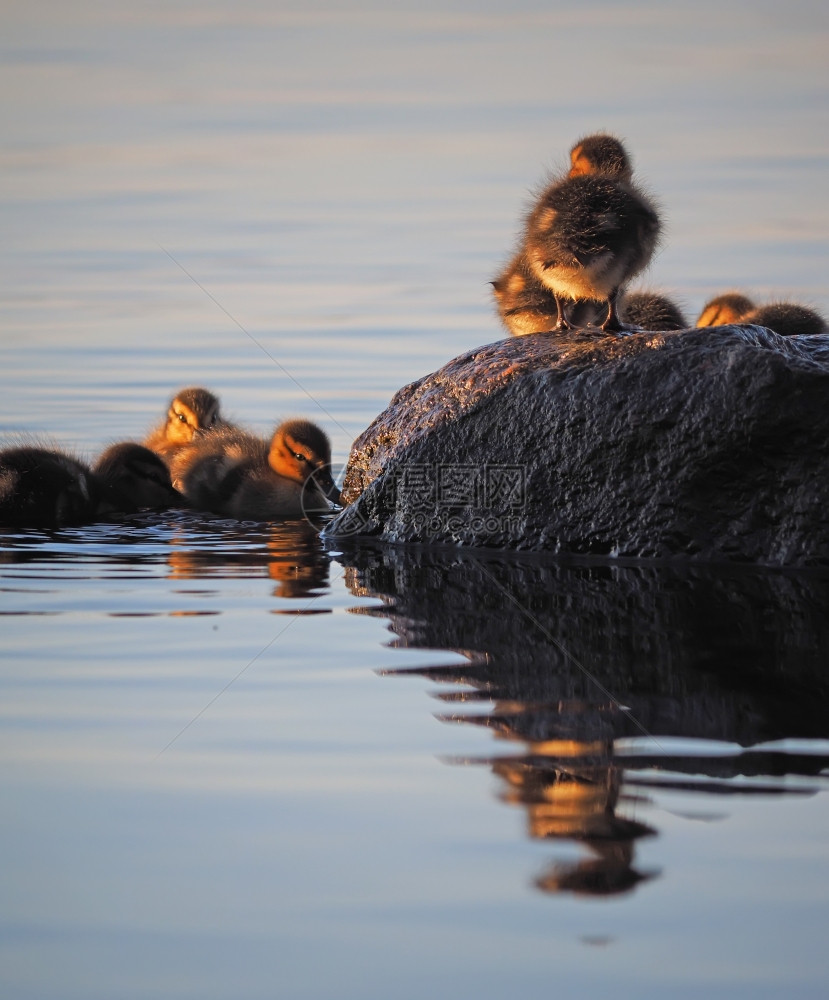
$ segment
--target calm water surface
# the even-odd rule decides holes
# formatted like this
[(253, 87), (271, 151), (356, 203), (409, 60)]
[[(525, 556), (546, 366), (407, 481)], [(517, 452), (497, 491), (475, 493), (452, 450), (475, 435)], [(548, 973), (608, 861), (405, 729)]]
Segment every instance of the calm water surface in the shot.
[[(0, 537), (0, 842), (4, 857), (0, 911), (0, 987), (19, 998), (499, 997), (825, 997), (829, 978), (824, 936), (829, 912), (828, 580), (775, 573), (544, 564), (488, 555), (326, 550), (311, 524), (237, 524), (181, 511), (70, 530)], [(471, 347), (500, 338), (487, 284), (508, 256), (531, 192), (580, 134), (605, 127), (628, 137), (640, 175), (665, 209), (668, 236), (645, 281), (677, 296), (692, 319), (709, 295), (735, 285), (761, 298), (794, 297), (829, 314), (829, 72), (829, 16), (823, 3), (491, 3), (105, 3), (6, 3), (0, 33), (0, 438), (36, 434), (91, 458), (111, 441), (142, 436), (181, 384), (208, 384), (230, 414), (264, 434), (282, 417), (300, 413), (326, 426), (341, 464), (352, 441), (400, 387)]]

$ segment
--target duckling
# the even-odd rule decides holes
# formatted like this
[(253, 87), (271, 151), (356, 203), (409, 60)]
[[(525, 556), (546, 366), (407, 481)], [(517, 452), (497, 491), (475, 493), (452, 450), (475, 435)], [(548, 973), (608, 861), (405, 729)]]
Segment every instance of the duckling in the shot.
[(240, 519), (259, 520), (299, 517), (307, 513), (319, 513), (330, 509), (328, 501), (339, 502), (339, 492), (330, 474), (330, 444), (324, 432), (314, 424), (304, 420), (291, 420), (280, 425), (274, 433), (270, 443), (241, 431), (213, 434), (190, 448), (190, 461), (182, 473), (183, 493), (193, 506)]
[(824, 318), (814, 310), (798, 304), (789, 302), (773, 302), (756, 308), (744, 314), (740, 320), (741, 324), (751, 324), (766, 327), (783, 336), (807, 335), (812, 336), (827, 333), (827, 327)]
[(98, 513), (130, 513), (144, 508), (161, 509), (181, 505), (183, 497), (172, 485), (169, 469), (160, 456), (148, 448), (133, 442), (121, 442), (108, 447), (99, 457), (93, 468), (93, 472), (100, 482), (102, 498)]
[(557, 307), (556, 331), (570, 329), (563, 310), (563, 301), (584, 299), (607, 302), (607, 316), (601, 326), (604, 331), (619, 332), (625, 330), (616, 313), (620, 287), (647, 266), (657, 245), (660, 231), (660, 220), (656, 209), (649, 199), (630, 182), (611, 175), (598, 172), (577, 174), (552, 183), (543, 193), (527, 222), (525, 244), (527, 256), (533, 273), (554, 295)]
[(735, 291), (730, 291), (714, 297), (705, 304), (696, 322), (696, 327), (707, 327), (739, 323), (744, 315), (755, 308), (755, 303), (742, 293)]
[(211, 429), (223, 423), (220, 415), (218, 399), (206, 389), (198, 387), (189, 387), (179, 391), (170, 402), (165, 421), (152, 430), (143, 442), (144, 446), (159, 454), (169, 454), (177, 448), (192, 441), (199, 432)]
[[(525, 253), (519, 251), (497, 279), (491, 282), (499, 316), (512, 336), (549, 332), (554, 328), (558, 317), (558, 306), (554, 294), (540, 282), (533, 272)], [(572, 325), (579, 327), (595, 323), (599, 316), (599, 310), (595, 303), (583, 301), (571, 306), (569, 318)]]
[(570, 161), (571, 165), (568, 176), (572, 177), (590, 174), (600, 174), (628, 182), (632, 180), (632, 166), (623, 143), (617, 137), (604, 133), (596, 133), (579, 140), (570, 150)]
[[(549, 184), (528, 216), (522, 248), (503, 274), (493, 283), (500, 314), (510, 329), (536, 325), (539, 316), (551, 316), (555, 306), (555, 320), (550, 329), (558, 331), (571, 329), (564, 313), (564, 300), (606, 302), (606, 315), (600, 327), (605, 331), (624, 331), (616, 312), (620, 287), (648, 265), (659, 239), (660, 221), (655, 205), (633, 184), (631, 163), (622, 142), (613, 136), (598, 134), (581, 139), (570, 151), (571, 166), (567, 175)], [(545, 300), (527, 280), (530, 274), (552, 298)], [(527, 323), (522, 323), (521, 311), (529, 299)]]
[(40, 527), (53, 528), (84, 523), (93, 520), (100, 500), (100, 485), (88, 467), (77, 459), (60, 451), (28, 446), (7, 449), (0, 453), (0, 524), (28, 527)]
[(625, 294), (620, 302), (620, 311), (625, 323), (635, 326), (647, 331), (663, 331), (687, 329), (688, 324), (679, 307), (666, 296), (646, 291), (639, 291)]
[[(547, 286), (534, 269), (528, 255), (525, 239), (523, 246), (497, 278), (491, 282), (499, 316), (512, 335), (522, 335), (566, 328), (559, 325), (562, 317), (561, 307), (553, 289)], [(632, 169), (625, 147), (618, 138), (603, 132), (581, 138), (570, 150), (570, 169), (567, 176), (601, 175), (626, 182), (631, 181)], [(570, 326), (582, 327), (595, 323), (601, 316), (600, 305), (580, 298), (569, 310)]]

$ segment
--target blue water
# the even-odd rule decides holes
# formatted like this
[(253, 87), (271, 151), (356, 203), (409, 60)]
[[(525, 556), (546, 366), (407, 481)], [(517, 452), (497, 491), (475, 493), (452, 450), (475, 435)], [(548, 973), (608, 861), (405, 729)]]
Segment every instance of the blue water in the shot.
[[(521, 997), (824, 997), (829, 973), (823, 934), (829, 914), (825, 581), (761, 574), (685, 579), (648, 570), (596, 569), (327, 551), (309, 524), (242, 525), (181, 511), (56, 532), (5, 534), (0, 541), (0, 988), (14, 998)], [(502, 337), (487, 285), (509, 255), (532, 193), (580, 135), (603, 127), (627, 137), (639, 176), (665, 210), (667, 238), (643, 283), (672, 293), (693, 319), (709, 295), (736, 286), (758, 298), (790, 297), (829, 313), (829, 14), (821, 3), (416, 3), (60, 3), (6, 4), (0, 16), (0, 440), (33, 434), (91, 458), (112, 441), (143, 436), (181, 384), (206, 384), (220, 395), (225, 412), (265, 434), (284, 416), (303, 414), (326, 427), (341, 466), (354, 439), (401, 387), (467, 349)]]

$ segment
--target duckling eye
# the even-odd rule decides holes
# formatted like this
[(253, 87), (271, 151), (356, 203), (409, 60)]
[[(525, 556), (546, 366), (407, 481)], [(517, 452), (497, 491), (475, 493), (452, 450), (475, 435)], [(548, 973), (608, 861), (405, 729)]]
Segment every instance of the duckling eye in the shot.
[(178, 412), (180, 413), (176, 413), (176, 415), (180, 422), (184, 423), (188, 422), (185, 414)]
[(307, 462), (310, 460), (306, 456), (301, 453), (294, 452), (293, 457), (297, 460), (303, 462)]

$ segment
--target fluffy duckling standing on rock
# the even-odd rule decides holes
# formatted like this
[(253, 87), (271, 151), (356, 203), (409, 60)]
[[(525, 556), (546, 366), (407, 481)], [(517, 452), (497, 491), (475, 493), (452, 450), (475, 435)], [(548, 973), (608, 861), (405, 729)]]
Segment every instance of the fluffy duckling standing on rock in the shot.
[(218, 399), (209, 391), (200, 387), (189, 387), (179, 391), (171, 400), (165, 421), (152, 430), (143, 442), (144, 446), (161, 455), (168, 455), (177, 448), (190, 443), (199, 433), (222, 425)]
[(270, 443), (240, 431), (219, 432), (193, 444), (190, 450), (190, 460), (181, 475), (183, 492), (193, 506), (237, 519), (265, 521), (283, 518), (296, 518), (307, 514), (327, 512), (331, 503), (339, 502), (339, 492), (330, 474), (331, 449), (328, 438), (318, 426), (306, 420), (290, 420), (277, 427)]
[(755, 303), (741, 292), (729, 291), (716, 296), (707, 302), (703, 308), (696, 322), (696, 327), (709, 327), (739, 323), (743, 316), (755, 308)]
[(626, 330), (617, 314), (618, 297), (622, 286), (647, 266), (656, 248), (660, 232), (660, 220), (655, 205), (631, 181), (629, 160), (621, 142), (610, 136), (590, 136), (578, 143), (571, 154), (571, 171), (566, 177), (549, 185), (528, 217), (525, 238), (525, 253), (533, 274), (554, 296), (557, 308), (556, 331), (571, 328), (564, 315), (564, 301), (588, 300), (607, 303), (607, 315), (600, 327), (609, 333)]
[(0, 454), (0, 524), (13, 526), (54, 528), (88, 522), (94, 519), (100, 500), (100, 484), (84, 463), (60, 451), (29, 446), (5, 449)]
[(801, 335), (812, 336), (827, 333), (827, 326), (823, 317), (814, 310), (796, 303), (786, 302), (772, 302), (756, 308), (744, 314), (740, 320), (741, 324), (750, 324), (765, 327), (782, 336), (794, 336)]
[[(617, 299), (621, 285), (647, 266), (657, 243), (660, 226), (655, 206), (632, 184), (632, 167), (625, 147), (616, 137), (601, 133), (582, 138), (570, 151), (570, 168), (566, 176), (548, 185), (528, 219), (522, 247), (492, 285), (500, 318), (513, 335), (567, 329), (603, 319), (602, 328), (611, 331), (624, 329), (617, 316)], [(564, 300), (572, 300), (569, 321), (564, 316)], [(600, 312), (600, 302), (607, 302), (605, 312)]]
[(99, 513), (127, 513), (145, 509), (161, 509), (181, 505), (183, 497), (172, 485), (169, 469), (160, 456), (148, 448), (134, 442), (121, 442), (108, 447), (99, 457), (93, 468), (93, 472), (99, 481), (102, 498)]

